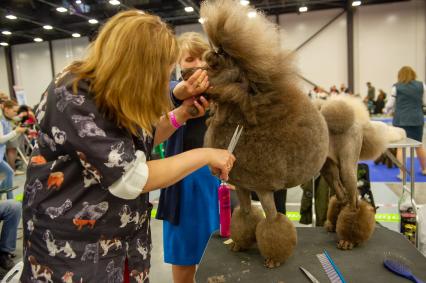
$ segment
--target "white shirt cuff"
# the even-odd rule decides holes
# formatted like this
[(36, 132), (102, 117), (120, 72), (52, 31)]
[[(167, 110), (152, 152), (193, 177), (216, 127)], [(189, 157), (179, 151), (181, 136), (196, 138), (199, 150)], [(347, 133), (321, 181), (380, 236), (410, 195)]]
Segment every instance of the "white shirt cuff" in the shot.
[(148, 171), (148, 167), (146, 163), (146, 158), (145, 154), (141, 151), (136, 151), (137, 158), (123, 176), (113, 184), (109, 188), (110, 193), (117, 197), (124, 199), (135, 199), (141, 194), (146, 183), (148, 179), (149, 172)]

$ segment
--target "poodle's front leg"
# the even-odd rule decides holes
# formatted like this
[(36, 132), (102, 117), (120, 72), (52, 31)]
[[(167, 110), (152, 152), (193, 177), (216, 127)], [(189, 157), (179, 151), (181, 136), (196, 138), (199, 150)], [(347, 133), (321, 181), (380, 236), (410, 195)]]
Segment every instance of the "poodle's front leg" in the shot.
[(264, 218), (263, 211), (259, 208), (255, 207), (251, 205), (251, 192), (248, 190), (242, 188), (238, 188), (236, 192), (240, 203), (240, 206), (233, 211), (231, 223), (231, 237), (233, 241), (231, 248), (234, 251), (238, 251), (250, 248), (256, 240), (255, 233), (256, 227), (260, 220)]
[(267, 268), (272, 268), (280, 266), (280, 264), (285, 262), (292, 254), (297, 242), (296, 230), (293, 224), (284, 214), (278, 213), (276, 209), (273, 195), (273, 191), (256, 191), (266, 215), (266, 218), (259, 222), (256, 229), (256, 238), (260, 252), (265, 259), (265, 264)]

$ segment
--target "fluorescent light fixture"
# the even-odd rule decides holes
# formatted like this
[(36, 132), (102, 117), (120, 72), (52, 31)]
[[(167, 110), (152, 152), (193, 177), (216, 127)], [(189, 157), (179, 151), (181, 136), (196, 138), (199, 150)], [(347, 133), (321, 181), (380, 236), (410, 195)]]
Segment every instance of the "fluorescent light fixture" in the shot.
[(354, 6), (360, 6), (361, 5), (361, 1), (354, 1), (352, 2), (352, 6), (356, 7)]
[(54, 28), (50, 25), (44, 25), (43, 28), (47, 30), (51, 30)]
[(199, 18), (198, 21), (201, 25), (202, 24), (205, 22), (205, 19), (203, 18)]
[(38, 37), (33, 39), (35, 40), (33, 41), (38, 42), (42, 42), (43, 40), (43, 39)]
[(64, 13), (68, 11), (66, 8), (62, 7), (57, 7), (56, 10), (61, 13)]
[(188, 13), (190, 13), (194, 11), (194, 8), (190, 6), (186, 7), (183, 9)]
[(256, 11), (251, 11), (248, 13), (248, 17), (251, 18), (255, 18), (257, 15)]
[(9, 44), (5, 42), (0, 42), (0, 45), (3, 46), (8, 46)]
[(87, 21), (91, 24), (96, 24), (99, 22), (95, 19), (90, 19)]
[(73, 33), (72, 36), (73, 37), (77, 38), (82, 36), (78, 33)]
[(308, 11), (308, 7), (307, 6), (303, 6), (299, 8), (299, 12), (301, 13), (306, 12)]
[(3, 33), (1, 34), (5, 35), (9, 35), (13, 34), (9, 31), (6, 30), (1, 32)]
[(83, 2), (80, 0), (76, 0), (75, 3), (79, 5), (80, 4)]
[(121, 4), (119, 0), (111, 0), (108, 2), (112, 5), (117, 6), (115, 5), (120, 5)]
[(240, 0), (240, 4), (244, 6), (246, 6), (250, 4), (250, 2), (246, 0)]
[(15, 15), (9, 14), (5, 16), (6, 18), (12, 20), (16, 20), (17, 18)]

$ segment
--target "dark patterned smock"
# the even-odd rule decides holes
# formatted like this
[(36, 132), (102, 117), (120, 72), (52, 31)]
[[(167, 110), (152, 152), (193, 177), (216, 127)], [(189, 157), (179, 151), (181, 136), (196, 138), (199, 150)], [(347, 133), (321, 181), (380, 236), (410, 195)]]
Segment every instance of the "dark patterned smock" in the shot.
[(72, 75), (66, 75), (62, 82), (52, 82), (43, 96), (36, 114), (41, 130), (27, 173), (23, 206), (24, 236), (24, 268), (20, 282), (98, 282), (119, 283), (123, 282), (124, 260), (128, 257), (131, 282), (147, 282), (150, 265), (151, 240), (150, 225), (151, 204), (148, 202), (149, 194), (142, 194), (134, 200), (127, 200), (116, 197), (109, 192), (108, 188), (122, 176), (136, 158), (135, 150), (144, 152), (148, 160), (153, 144), (152, 138), (145, 134), (142, 138), (136, 138), (103, 117), (98, 111), (88, 89), (88, 81), (79, 82), (77, 95), (72, 93)]

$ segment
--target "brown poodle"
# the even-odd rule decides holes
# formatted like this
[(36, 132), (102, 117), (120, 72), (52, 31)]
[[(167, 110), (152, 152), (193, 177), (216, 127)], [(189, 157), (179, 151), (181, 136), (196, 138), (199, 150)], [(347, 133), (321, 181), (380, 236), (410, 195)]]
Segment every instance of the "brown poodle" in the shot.
[[(246, 17), (250, 8), (241, 6), (238, 1), (228, 0), (218, 0), (211, 2), (203, 2), (201, 9), (201, 16), (205, 21), (203, 26), (214, 49), (205, 55), (208, 68), (209, 81), (213, 87), (207, 92), (215, 104), (215, 111), (210, 120), (205, 139), (206, 146), (226, 148), (237, 125), (244, 125), (244, 131), (234, 152), (238, 160), (230, 174), (230, 182), (236, 185), (240, 206), (233, 213), (231, 227), (231, 236), (234, 241), (233, 249), (237, 251), (249, 248), (256, 240), (267, 267), (275, 267), (286, 261), (293, 251), (297, 241), (296, 231), (292, 223), (285, 215), (277, 213), (273, 196), (274, 191), (295, 186), (308, 181), (321, 170), (329, 176), (330, 185), (338, 184), (341, 189), (337, 195), (344, 208), (346, 204), (351, 213), (349, 217), (355, 218), (359, 216), (351, 211), (364, 210), (363, 206), (357, 204), (356, 185), (356, 166), (362, 149), (369, 153), (380, 153), (384, 148), (385, 142), (375, 134), (375, 128), (368, 122), (368, 112), (366, 124), (362, 118), (363, 111), (358, 111), (346, 101), (330, 101), (316, 107), (301, 90), (298, 84), (299, 80), (290, 53), (282, 49), (277, 27), (260, 14), (253, 18)], [(251, 191), (256, 191), (266, 216), (251, 205)], [(336, 225), (347, 222), (343, 209), (340, 215), (341, 221), (336, 219)], [(358, 243), (358, 241), (348, 237), (337, 229), (343, 240)], [(366, 139), (367, 133), (376, 139)]]

